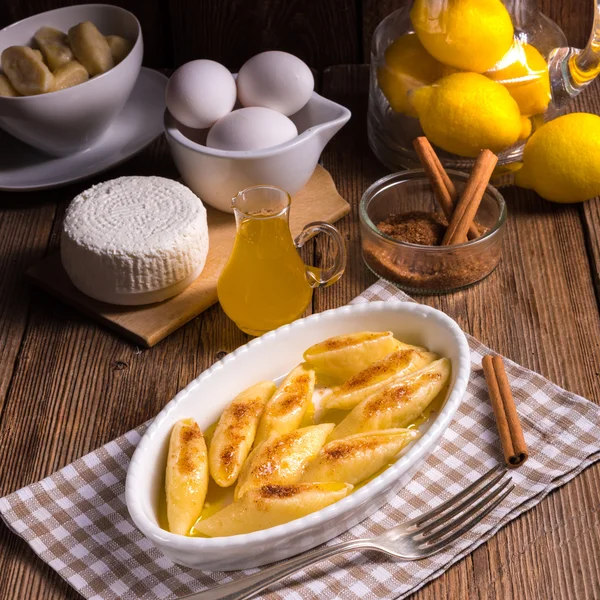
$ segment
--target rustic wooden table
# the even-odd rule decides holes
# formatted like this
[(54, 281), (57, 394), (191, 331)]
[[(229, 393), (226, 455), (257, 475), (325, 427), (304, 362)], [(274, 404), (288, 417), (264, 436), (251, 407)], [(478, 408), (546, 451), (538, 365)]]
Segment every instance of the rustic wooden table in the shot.
[[(57, 248), (63, 213), (71, 197), (93, 182), (89, 181), (58, 190), (32, 194), (0, 194), (0, 477), (0, 496), (40, 479), (155, 415), (173, 395), (212, 363), (248, 340), (216, 305), (152, 349), (143, 351), (24, 282), (24, 269)], [(548, 203), (531, 193), (508, 187), (504, 192), (510, 209), (503, 259), (498, 269), (480, 285), (453, 295), (417, 298), (450, 314), (464, 329), (498, 351), (578, 394), (600, 403), (600, 200), (564, 207)], [(415, 595), (419, 599), (449, 598), (600, 599), (600, 468), (598, 463), (499, 532), (495, 537)], [(385, 172), (367, 148), (365, 119), (368, 70), (365, 66), (338, 66), (325, 69), (321, 78), (321, 92), (353, 110), (353, 119), (332, 141), (323, 155), (323, 165), (331, 172), (342, 195), (352, 204), (352, 213), (337, 224), (347, 239), (350, 257), (347, 273), (338, 285), (316, 292), (311, 310), (316, 312), (346, 304), (375, 280), (360, 258), (357, 207), (362, 191)], [(0, 526), (0, 599), (75, 599), (79, 596), (16, 536)], [(99, 180), (126, 174), (177, 176), (162, 138), (133, 160), (95, 179)], [(577, 108), (600, 113), (600, 86), (593, 87), (580, 101)], [(325, 249), (317, 239), (308, 252), (317, 263)]]

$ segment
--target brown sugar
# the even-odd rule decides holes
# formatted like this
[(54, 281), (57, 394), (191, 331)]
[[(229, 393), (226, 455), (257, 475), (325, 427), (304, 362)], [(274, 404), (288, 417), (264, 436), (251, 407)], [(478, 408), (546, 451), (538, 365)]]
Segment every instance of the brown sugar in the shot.
[(436, 245), (440, 245), (447, 228), (447, 221), (443, 216), (434, 212), (412, 211), (405, 213), (391, 215), (376, 225), (377, 229), (383, 233), (401, 242), (432, 246)]
[[(392, 281), (409, 290), (438, 293), (445, 290), (461, 288), (481, 279), (491, 271), (499, 259), (499, 247), (484, 255), (472, 254), (459, 246), (455, 250), (449, 248), (434, 259), (430, 257), (417, 258), (416, 251), (404, 250), (390, 246), (384, 246), (368, 235), (363, 241), (363, 257), (368, 266), (375, 272), (386, 279)], [(401, 214), (393, 214), (376, 224), (378, 230), (400, 242), (432, 247), (433, 252), (441, 243), (447, 228), (447, 222), (443, 215), (434, 212), (413, 211)], [(477, 223), (481, 236), (485, 235), (488, 229)]]

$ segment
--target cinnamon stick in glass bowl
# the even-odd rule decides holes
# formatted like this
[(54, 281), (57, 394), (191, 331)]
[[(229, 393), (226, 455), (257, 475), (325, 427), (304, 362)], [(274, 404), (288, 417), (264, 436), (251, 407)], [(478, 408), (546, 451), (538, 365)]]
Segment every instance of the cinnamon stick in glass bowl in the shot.
[[(458, 192), (452, 180), (447, 174), (434, 149), (428, 139), (424, 136), (419, 136), (413, 142), (413, 146), (428, 177), (439, 205), (448, 221), (451, 219), (458, 199)], [(473, 222), (470, 226), (468, 232), (468, 240), (477, 239), (481, 234), (479, 227)]]
[(467, 235), (472, 225), (480, 204), (498, 160), (497, 156), (489, 150), (483, 150), (478, 156), (461, 197), (456, 204), (443, 240), (441, 245), (450, 245), (462, 243), (467, 241)]
[[(415, 169), (390, 175), (377, 181), (364, 192), (359, 210), (363, 258), (367, 266), (378, 276), (410, 292), (424, 294), (438, 294), (452, 292), (469, 286), (483, 279), (494, 270), (500, 259), (506, 219), (506, 207), (503, 197), (497, 189), (490, 185), (486, 186), (477, 214), (477, 222), (482, 226), (483, 232), (477, 239), (450, 246), (438, 245), (443, 237), (443, 232), (438, 242), (424, 242), (432, 245), (411, 242), (397, 238), (384, 224), (394, 223), (397, 217), (407, 217), (416, 212), (436, 213), (445, 228), (447, 221), (436, 199), (436, 194), (424, 169)], [(460, 195), (465, 188), (470, 175), (461, 172), (448, 170), (448, 175)]]

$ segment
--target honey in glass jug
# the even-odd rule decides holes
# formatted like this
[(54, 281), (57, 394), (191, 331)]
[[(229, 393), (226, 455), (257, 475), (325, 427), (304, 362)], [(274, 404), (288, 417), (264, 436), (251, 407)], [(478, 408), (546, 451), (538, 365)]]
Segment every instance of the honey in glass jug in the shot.
[[(294, 241), (289, 228), (290, 194), (274, 186), (258, 185), (243, 190), (232, 201), (237, 230), (232, 253), (218, 280), (217, 289), (219, 301), (224, 311), (243, 332), (257, 336), (291, 322), (302, 315), (311, 301), (313, 289), (330, 285), (338, 280), (344, 272), (346, 261), (345, 243), (337, 229), (325, 222), (316, 222), (306, 225), (298, 237)], [(321, 270), (304, 264), (298, 251), (310, 238), (319, 233), (324, 233), (330, 237), (335, 249), (333, 253), (333, 264), (330, 268)]]
[(592, 0), (594, 12), (594, 28), (587, 47), (581, 51), (568, 47), (564, 34), (556, 24), (539, 12), (535, 0), (414, 0), (390, 15), (380, 23), (374, 34), (372, 44), (368, 120), (368, 139), (374, 154), (393, 171), (418, 166), (419, 162), (411, 143), (417, 136), (426, 135), (435, 147), (445, 167), (468, 171), (480, 150), (488, 148), (499, 155), (497, 174), (514, 170), (529, 136), (545, 122), (564, 113), (566, 104), (597, 76), (600, 69), (600, 0)]

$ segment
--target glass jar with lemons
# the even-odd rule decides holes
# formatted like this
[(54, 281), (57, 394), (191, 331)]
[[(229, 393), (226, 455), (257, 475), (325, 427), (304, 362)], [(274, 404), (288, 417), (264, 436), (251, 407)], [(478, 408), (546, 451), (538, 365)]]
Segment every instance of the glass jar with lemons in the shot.
[(373, 36), (368, 118), (369, 143), (378, 158), (393, 171), (419, 164), (411, 143), (415, 137), (425, 134), (436, 147), (445, 167), (462, 169), (469, 168), (481, 149), (488, 148), (499, 155), (499, 164), (505, 170), (521, 159), (525, 142), (538, 127), (564, 112), (567, 101), (579, 93), (600, 72), (600, 0), (593, 0), (595, 15), (594, 31), (585, 50), (581, 51), (569, 48), (564, 34), (557, 25), (538, 11), (534, 0), (415, 0), (390, 15), (380, 23)]

